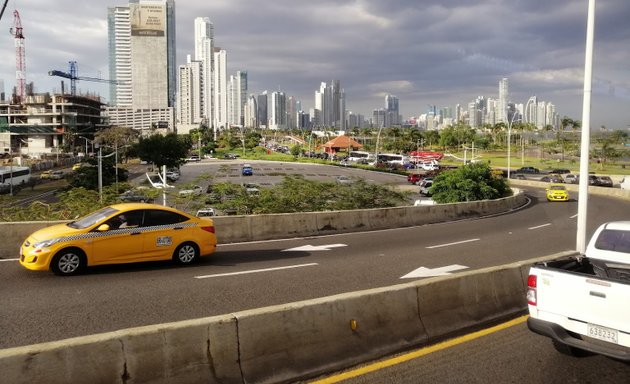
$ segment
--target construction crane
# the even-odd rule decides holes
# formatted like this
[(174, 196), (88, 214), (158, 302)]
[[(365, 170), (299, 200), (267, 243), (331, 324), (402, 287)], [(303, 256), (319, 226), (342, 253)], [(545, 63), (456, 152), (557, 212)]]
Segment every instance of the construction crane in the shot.
[(10, 30), (10, 34), (15, 37), (16, 59), (16, 71), (17, 91), (17, 95), (20, 103), (24, 101), (26, 84), (25, 75), (25, 58), (24, 41), (23, 30), (19, 13), (16, 9), (14, 12), (14, 26)]
[(102, 82), (114, 84), (119, 84), (119, 82), (115, 80), (111, 80), (93, 77), (88, 77), (78, 76), (78, 69), (76, 61), (69, 61), (69, 72), (65, 72), (57, 70), (52, 70), (47, 73), (51, 76), (57, 76), (66, 78), (70, 79), (71, 83), (71, 95), (76, 97), (76, 81), (79, 80), (87, 81)]

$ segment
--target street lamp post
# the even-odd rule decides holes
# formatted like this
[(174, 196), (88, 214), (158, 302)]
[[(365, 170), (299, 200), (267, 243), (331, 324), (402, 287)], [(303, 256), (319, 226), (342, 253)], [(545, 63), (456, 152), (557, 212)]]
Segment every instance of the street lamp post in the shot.
[(80, 136), (78, 137), (85, 140), (85, 156), (87, 159), (88, 153), (88, 142), (92, 143), (92, 145), (94, 145), (92, 141), (87, 138), (83, 136)]
[(378, 162), (379, 148), (381, 132), (384, 126), (383, 124), (379, 129), (377, 136), (375, 152), (375, 163), (378, 167)]
[(103, 188), (102, 165), (102, 159), (105, 158), (112, 156), (117, 155), (117, 151), (104, 156), (102, 156), (102, 144), (97, 143), (96, 146), (99, 152), (97, 157), (98, 163), (98, 178), (99, 198), (99, 202), (101, 202), (102, 204), (103, 198)]
[(516, 112), (515, 112), (512, 117), (509, 121), (508, 124), (507, 145), (507, 178), (510, 179), (511, 165), (511, 133), (512, 125), (517, 114)]
[(99, 143), (97, 145), (99, 152), (97, 160), (98, 164), (98, 180), (99, 198), (99, 202), (102, 203), (102, 191), (103, 187), (102, 172), (102, 147)]

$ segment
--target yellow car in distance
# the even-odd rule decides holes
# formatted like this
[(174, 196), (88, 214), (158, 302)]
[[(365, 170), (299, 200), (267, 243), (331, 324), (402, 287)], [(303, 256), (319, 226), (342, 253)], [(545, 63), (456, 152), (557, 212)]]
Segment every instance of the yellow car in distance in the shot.
[(72, 222), (54, 225), (37, 231), (30, 235), (20, 247), (20, 264), (29, 270), (49, 270), (58, 275), (73, 275), (79, 273), (89, 266), (165, 260), (172, 260), (181, 264), (190, 264), (200, 257), (212, 254), (216, 249), (217, 242), (213, 220), (207, 218), (201, 219), (175, 209), (159, 205), (140, 203), (124, 203), (108, 206)]
[(551, 184), (546, 190), (546, 197), (548, 201), (569, 201), (569, 195), (567, 190), (565, 186), (561, 184)]

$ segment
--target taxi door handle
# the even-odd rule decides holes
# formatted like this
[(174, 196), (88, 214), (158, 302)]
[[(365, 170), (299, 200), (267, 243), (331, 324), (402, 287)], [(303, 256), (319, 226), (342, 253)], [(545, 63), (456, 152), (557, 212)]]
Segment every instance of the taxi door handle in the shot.
[(133, 232), (129, 234), (133, 236), (134, 235), (139, 235), (142, 233), (140, 232)]
[(180, 230), (184, 228), (182, 227), (174, 227), (173, 229), (176, 230)]

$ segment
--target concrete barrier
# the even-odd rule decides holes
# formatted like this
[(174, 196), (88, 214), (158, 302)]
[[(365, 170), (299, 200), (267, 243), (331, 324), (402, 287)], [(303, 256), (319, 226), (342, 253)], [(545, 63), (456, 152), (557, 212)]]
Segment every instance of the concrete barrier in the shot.
[(22, 347), (0, 350), (0, 370), (3, 382), (15, 384), (40, 382), (53, 383), (83, 382), (90, 383), (169, 383), (173, 382), (240, 383), (284, 383), (302, 380), (415, 347), (522, 313), (526, 310), (525, 294), (528, 267), (534, 262), (571, 255), (576, 252), (564, 252), (546, 257), (516, 263), (392, 286), (194, 320), (138, 328)]
[(418, 313), (417, 290), (413, 284), (397, 286), (345, 294), (233, 314), (238, 319), (241, 356), (241, 366), (245, 382), (252, 383), (280, 383), (289, 382), (301, 377), (312, 377), (360, 363), (369, 359), (401, 350), (427, 342), (427, 336)]
[(233, 316), (227, 315), (137, 328), (22, 347), (0, 350), (0, 368), (3, 383), (45, 383), (49, 384), (84, 383), (191, 383), (195, 382), (214, 383), (242, 383), (238, 357), (237, 323)]
[[(427, 206), (399, 207), (361, 210), (312, 212), (289, 214), (274, 214), (239, 216), (219, 216), (213, 218), (217, 231), (217, 237), (220, 243), (229, 243), (326, 235), (331, 234), (405, 227), (468, 218), (509, 211), (526, 203), (526, 197), (521, 191), (512, 196), (495, 200)], [(0, 232), (5, 233), (5, 241), (0, 242), (0, 258), (16, 258), (22, 242), (34, 231), (64, 221), (48, 222), (16, 222), (0, 223)]]

